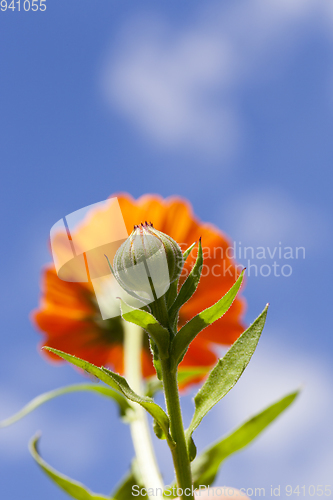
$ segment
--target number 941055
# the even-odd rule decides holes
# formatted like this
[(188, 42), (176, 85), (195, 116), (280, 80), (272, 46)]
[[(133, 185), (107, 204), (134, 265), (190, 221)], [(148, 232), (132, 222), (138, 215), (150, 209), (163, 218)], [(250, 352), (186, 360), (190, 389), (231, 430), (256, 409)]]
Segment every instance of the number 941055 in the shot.
[(21, 11), (46, 11), (46, 0), (15, 0), (9, 1), (5, 0), (1, 0), (0, 5), (1, 11), (11, 10), (14, 11), (16, 10)]

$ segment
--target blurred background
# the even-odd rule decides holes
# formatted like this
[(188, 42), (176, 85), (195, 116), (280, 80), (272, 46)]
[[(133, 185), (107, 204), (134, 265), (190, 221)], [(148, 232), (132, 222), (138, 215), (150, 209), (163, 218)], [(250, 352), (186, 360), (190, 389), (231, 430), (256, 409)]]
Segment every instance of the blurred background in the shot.
[[(251, 322), (269, 301), (271, 306), (263, 338), (247, 370), (235, 388), (211, 412), (194, 436), (199, 450), (287, 392), (302, 386), (302, 394), (293, 407), (247, 450), (225, 462), (216, 484), (247, 488), (280, 488), (284, 499), (286, 485), (305, 486), (307, 499), (309, 485), (332, 485), (333, 456), (332, 399), (333, 389), (330, 260), (332, 244), (333, 3), (326, 0), (211, 0), (207, 2), (187, 0), (125, 1), (46, 0), (46, 12), (0, 10), (0, 18), (1, 262), (0, 420), (9, 416), (41, 392), (83, 380), (69, 365), (51, 366), (42, 358), (37, 347), (41, 337), (30, 323), (29, 314), (38, 304), (41, 267), (51, 259), (48, 250), (49, 229), (56, 221), (75, 210), (105, 199), (112, 193), (126, 191), (137, 197), (150, 191), (165, 196), (176, 194), (189, 198), (199, 219), (211, 222), (227, 233), (236, 246), (268, 247), (265, 258), (253, 256), (246, 287), (247, 323)], [(0, 497), (8, 499), (37, 498), (63, 499), (67, 497), (37, 467), (27, 450), (28, 439), (38, 430), (42, 431), (40, 450), (44, 458), (58, 470), (82, 482), (96, 492), (109, 493), (128, 468), (133, 453), (128, 428), (119, 422), (116, 409), (109, 402), (95, 395), (75, 394), (54, 400), (15, 425), (0, 431)], [(172, 480), (172, 467), (163, 442), (155, 442), (166, 484)], [(183, 399), (185, 422), (191, 418), (193, 389)], [(293, 258), (284, 258), (283, 248), (291, 247)], [(243, 253), (239, 261), (250, 267)], [(296, 259), (296, 247), (304, 247)]]

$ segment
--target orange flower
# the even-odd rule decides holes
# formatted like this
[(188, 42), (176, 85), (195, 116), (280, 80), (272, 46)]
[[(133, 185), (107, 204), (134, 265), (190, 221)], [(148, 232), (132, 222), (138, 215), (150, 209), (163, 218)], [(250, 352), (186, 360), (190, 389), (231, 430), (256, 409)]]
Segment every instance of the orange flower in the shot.
[[(33, 320), (46, 335), (43, 344), (75, 355), (99, 366), (108, 366), (121, 374), (123, 370), (122, 340), (123, 336), (123, 320), (119, 317), (102, 320), (91, 282), (84, 283), (63, 281), (58, 277), (53, 265), (48, 265), (44, 271), (40, 307), (33, 314)], [(181, 309), (179, 325), (183, 324), (195, 315), (220, 299), (232, 286), (240, 272), (227, 250), (230, 245), (224, 234), (212, 225), (200, 223), (194, 215), (190, 204), (182, 199), (174, 197), (165, 199), (155, 195), (145, 195), (136, 201), (125, 193), (117, 196), (128, 234), (131, 234), (134, 225), (146, 220), (152, 221), (155, 228), (169, 235), (179, 243), (183, 251), (201, 236), (204, 254), (204, 266), (201, 280), (195, 294)], [(191, 344), (181, 364), (182, 367), (207, 367), (213, 365), (217, 359), (215, 345), (231, 345), (245, 329), (241, 319), (244, 311), (244, 299), (237, 297), (225, 316), (201, 332)], [(78, 240), (84, 241), (92, 227), (98, 227), (98, 231), (109, 231), (104, 225), (97, 209), (88, 214), (78, 229)], [(147, 338), (142, 353), (143, 375), (148, 376), (154, 374)], [(184, 272), (188, 273), (195, 262), (196, 253), (193, 249), (185, 264)], [(50, 353), (46, 353), (47, 358), (57, 361), (61, 360)], [(181, 282), (186, 278), (182, 276)]]

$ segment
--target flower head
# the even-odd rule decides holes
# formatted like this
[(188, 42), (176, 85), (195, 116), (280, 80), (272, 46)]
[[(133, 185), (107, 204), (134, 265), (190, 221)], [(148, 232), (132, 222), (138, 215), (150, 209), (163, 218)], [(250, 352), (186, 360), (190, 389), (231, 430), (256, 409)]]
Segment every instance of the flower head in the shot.
[(183, 267), (183, 255), (180, 247), (171, 237), (154, 228), (152, 224), (146, 222), (135, 226), (131, 234), (119, 248), (116, 253), (113, 263), (114, 269), (114, 275), (120, 285), (131, 294), (132, 292), (143, 300), (147, 300), (151, 302), (165, 294), (171, 283), (178, 279)]
[[(145, 232), (154, 240), (162, 231), (164, 240), (154, 248), (159, 250), (172, 239), (179, 244), (167, 253), (166, 251), (170, 281), (177, 278), (182, 258), (179, 252), (179, 245), (183, 251), (202, 236), (204, 264), (201, 280), (195, 294), (181, 309), (179, 321), (180, 326), (196, 314), (219, 300), (232, 286), (240, 271), (228, 254), (229, 242), (222, 232), (212, 225), (200, 223), (193, 213), (190, 204), (186, 201), (176, 197), (165, 199), (155, 195), (147, 195), (135, 200), (125, 193), (117, 196), (128, 233), (136, 226), (132, 233), (139, 236)], [(108, 366), (121, 373), (123, 369), (123, 321), (119, 316), (102, 321), (92, 283), (62, 281), (57, 275), (53, 265), (48, 265), (43, 272), (42, 295), (39, 307), (33, 314), (33, 320), (45, 336), (43, 344), (73, 354), (99, 366)], [(207, 367), (213, 365), (217, 358), (215, 345), (228, 346), (234, 342), (244, 329), (242, 318), (244, 310), (244, 299), (237, 297), (233, 304), (224, 316), (199, 334), (191, 344), (180, 367)], [(98, 231), (108, 231), (108, 227), (104, 227), (99, 209), (87, 214), (86, 218), (77, 230), (77, 241), (84, 243), (90, 228), (95, 227), (98, 220)], [(153, 366), (147, 338), (142, 353), (143, 374), (146, 376), (154, 374)], [(185, 279), (196, 259), (195, 251), (192, 251), (184, 265), (180, 283)], [(59, 362), (58, 357), (46, 352), (47, 357)], [(137, 226), (144, 220), (151, 220), (154, 225), (145, 224)]]

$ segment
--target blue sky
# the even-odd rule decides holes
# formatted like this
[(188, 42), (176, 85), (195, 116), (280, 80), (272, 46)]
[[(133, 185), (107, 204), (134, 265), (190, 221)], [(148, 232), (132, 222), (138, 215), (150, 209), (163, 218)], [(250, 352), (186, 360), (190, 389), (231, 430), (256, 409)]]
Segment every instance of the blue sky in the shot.
[[(0, 11), (0, 95), (2, 267), (0, 394), (0, 418), (7, 417), (40, 392), (82, 380), (69, 366), (50, 367), (35, 349), (40, 337), (29, 322), (29, 313), (38, 303), (41, 268), (50, 258), (47, 247), (50, 228), (60, 218), (83, 207), (104, 200), (112, 193), (126, 191), (137, 197), (147, 192), (188, 197), (200, 219), (216, 224), (240, 246), (305, 248), (305, 258), (280, 261), (293, 269), (289, 277), (249, 275), (245, 295), (248, 301), (247, 322), (252, 321), (269, 301), (271, 305), (267, 326), (256, 355), (238, 385), (210, 415), (195, 437), (200, 449), (287, 391), (303, 385), (303, 394), (293, 408), (248, 450), (230, 460), (221, 471), (219, 483), (242, 487), (290, 485), (330, 484), (333, 464), (332, 405), (333, 371), (331, 365), (332, 350), (330, 262), (332, 244), (333, 78), (333, 6), (325, 0), (186, 1), (94, 2), (47, 0), (46, 12)], [(27, 451), (26, 441), (38, 430), (42, 430), (41, 450), (47, 462), (98, 492), (108, 493), (128, 467), (132, 454), (128, 429), (118, 422), (116, 411), (104, 400), (81, 394), (56, 400), (0, 434), (0, 491), (5, 498), (66, 498), (37, 468)], [(171, 478), (171, 465), (164, 452), (164, 443), (155, 443), (168, 482)], [(191, 418), (191, 394), (184, 398), (185, 420)], [(272, 266), (274, 259), (253, 259), (251, 264)]]

